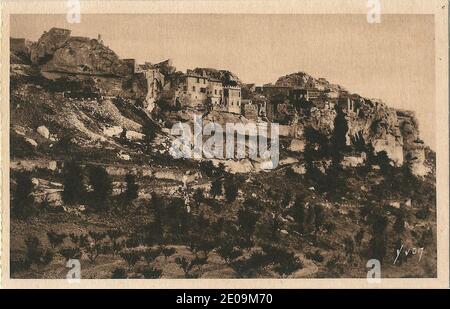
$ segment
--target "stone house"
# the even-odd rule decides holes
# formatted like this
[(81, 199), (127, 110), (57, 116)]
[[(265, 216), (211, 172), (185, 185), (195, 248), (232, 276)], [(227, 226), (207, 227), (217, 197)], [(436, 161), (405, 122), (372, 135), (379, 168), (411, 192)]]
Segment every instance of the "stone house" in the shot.
[(224, 103), (227, 112), (239, 114), (241, 113), (241, 87), (239, 86), (234, 86), (228, 85), (223, 87), (223, 93)]

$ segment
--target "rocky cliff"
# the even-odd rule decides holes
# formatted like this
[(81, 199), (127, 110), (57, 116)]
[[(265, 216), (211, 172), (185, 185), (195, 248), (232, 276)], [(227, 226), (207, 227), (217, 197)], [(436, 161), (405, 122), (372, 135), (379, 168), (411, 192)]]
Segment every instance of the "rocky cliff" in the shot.
[[(343, 87), (333, 84), (322, 78), (317, 79), (304, 72), (299, 72), (280, 77), (274, 85), (301, 88), (317, 89), (323, 92), (323, 97), (319, 100), (313, 101), (309, 113), (304, 114), (300, 113), (301, 118), (299, 121), (305, 125), (310, 126), (328, 135), (333, 131), (334, 120), (336, 116), (335, 110), (329, 105), (318, 103), (324, 101), (340, 106), (345, 114), (348, 126), (347, 139), (347, 144), (352, 145), (354, 140), (363, 140), (372, 145), (377, 153), (385, 151), (395, 165), (400, 166), (405, 163), (410, 164), (415, 175), (424, 176), (431, 170), (426, 164), (425, 151), (426, 147), (419, 137), (419, 125), (413, 111), (397, 110), (388, 106), (379, 100), (364, 98), (356, 94), (351, 94)], [(338, 94), (339, 98), (333, 98), (330, 93)]]
[(37, 42), (31, 45), (30, 52), (31, 63), (40, 65), (42, 73), (53, 73), (48, 75), (56, 78), (61, 75), (57, 73), (96, 75), (126, 76), (132, 73), (131, 68), (110, 49), (99, 40), (82, 37), (74, 37), (70, 36), (70, 31), (65, 29), (52, 28), (47, 32), (45, 32)]
[(219, 80), (225, 85), (230, 85), (232, 86), (241, 84), (241, 82), (237, 75), (229, 71), (225, 70), (219, 70), (211, 68), (195, 68), (193, 71), (197, 74)]

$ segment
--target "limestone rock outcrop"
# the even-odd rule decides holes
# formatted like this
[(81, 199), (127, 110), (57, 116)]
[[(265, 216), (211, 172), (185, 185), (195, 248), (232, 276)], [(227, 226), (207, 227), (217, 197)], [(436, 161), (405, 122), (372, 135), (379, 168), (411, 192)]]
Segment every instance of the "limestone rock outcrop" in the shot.
[(31, 46), (31, 59), (32, 63), (41, 65), (42, 72), (96, 75), (102, 75), (125, 76), (132, 73), (130, 67), (122, 60), (110, 49), (104, 45), (99, 40), (82, 37), (74, 37), (70, 36), (70, 30), (53, 28), (49, 31), (44, 33), (38, 41)]

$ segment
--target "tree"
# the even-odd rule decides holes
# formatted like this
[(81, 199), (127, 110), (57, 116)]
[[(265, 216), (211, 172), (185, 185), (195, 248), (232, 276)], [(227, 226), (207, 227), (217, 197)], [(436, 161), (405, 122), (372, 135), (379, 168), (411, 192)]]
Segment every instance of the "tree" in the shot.
[(360, 228), (358, 232), (356, 234), (354, 238), (355, 240), (356, 245), (359, 247), (361, 246), (362, 241), (364, 237), (364, 229), (362, 228)]
[(325, 220), (324, 211), (323, 207), (321, 205), (317, 204), (313, 206), (314, 211), (314, 215), (315, 221), (314, 219), (315, 227), (315, 232), (317, 233), (323, 225)]
[(405, 215), (403, 211), (401, 210), (396, 214), (396, 218), (395, 222), (393, 226), (394, 231), (399, 234), (403, 233), (405, 229)]
[(168, 260), (166, 259), (176, 253), (176, 249), (172, 247), (163, 247), (162, 250), (163, 255), (165, 256), (165, 260)]
[(332, 136), (330, 140), (331, 143), (333, 160), (339, 162), (341, 161), (343, 152), (345, 152), (347, 148), (347, 139), (346, 137), (348, 129), (348, 125), (347, 120), (343, 111), (337, 104), (335, 108), (337, 114), (334, 121), (334, 128)]
[(146, 261), (147, 265), (149, 265), (153, 262), (154, 262), (157, 257), (161, 254), (162, 250), (163, 249), (158, 248), (154, 249), (150, 248), (147, 248), (143, 253), (144, 260)]
[(216, 250), (217, 253), (229, 264), (235, 259), (241, 255), (242, 254), (242, 250), (238, 249), (233, 243), (230, 239), (229, 237), (226, 238), (222, 240), (220, 245)]
[(190, 278), (189, 273), (193, 267), (194, 265), (193, 263), (186, 258), (184, 257), (177, 257), (175, 260), (176, 264), (181, 268), (184, 274), (185, 278)]
[(301, 234), (303, 234), (305, 230), (305, 214), (304, 197), (300, 195), (299, 194), (296, 198), (293, 208), (294, 214), (293, 212), (293, 216), (296, 222), (297, 226), (297, 231)]
[(119, 229), (115, 228), (107, 231), (106, 233), (109, 238), (111, 242), (111, 247), (113, 254), (114, 255), (115, 255), (122, 250), (123, 246), (123, 242), (119, 242), (119, 239), (122, 235), (123, 237), (123, 232)]
[(228, 202), (234, 202), (238, 194), (238, 187), (233, 178), (227, 178), (224, 184), (225, 193), (225, 197)]
[(92, 196), (93, 200), (93, 205), (96, 210), (105, 209), (108, 207), (109, 199), (112, 193), (112, 182), (109, 175), (103, 167), (98, 166), (94, 166), (89, 169), (89, 180), (93, 188)]
[(139, 187), (136, 183), (136, 179), (134, 175), (132, 174), (127, 174), (125, 178), (126, 186), (126, 190), (124, 193), (124, 197), (125, 201), (130, 202), (138, 197), (138, 191)]
[(79, 163), (73, 159), (64, 163), (63, 172), (63, 180), (64, 190), (62, 194), (62, 198), (65, 203), (70, 204), (74, 204), (81, 201), (83, 197), (85, 192), (83, 182), (83, 170)]
[(25, 251), (26, 256), (25, 258), (28, 265), (34, 264), (38, 266), (43, 265), (48, 265), (53, 259), (54, 255), (53, 251), (44, 249), (42, 246), (41, 242), (38, 238), (34, 236), (30, 236), (25, 239), (25, 244), (26, 248)]
[(254, 210), (244, 207), (238, 211), (238, 224), (240, 229), (246, 237), (251, 238), (255, 230), (256, 224), (258, 220), (258, 216), (256, 212)]
[(311, 127), (307, 127), (304, 132), (305, 140), (306, 140), (304, 154), (304, 158), (307, 164), (311, 163), (315, 160), (319, 160), (324, 158), (328, 156), (329, 151), (328, 146), (329, 142), (327, 136), (321, 132)]
[(112, 271), (111, 278), (114, 279), (125, 279), (127, 278), (127, 274), (125, 269), (121, 267), (117, 267)]
[(121, 251), (119, 255), (126, 261), (130, 269), (141, 259), (141, 252), (137, 251), (139, 250), (131, 249), (123, 249), (125, 250)]
[(251, 277), (257, 277), (264, 267), (268, 266), (272, 262), (268, 256), (265, 252), (255, 251), (248, 257), (237, 259), (233, 261), (230, 265), (241, 278)]
[(381, 151), (376, 154), (375, 161), (380, 167), (381, 172), (386, 175), (391, 175), (393, 171), (393, 167), (391, 164), (391, 160), (388, 155), (386, 151), (382, 150), (384, 151)]
[(274, 264), (274, 270), (278, 272), (282, 277), (285, 277), (292, 273), (298, 269), (303, 267), (302, 262), (295, 256), (293, 252), (290, 251), (283, 247), (271, 244), (267, 244), (262, 246), (265, 253), (270, 264)]
[(194, 193), (193, 198), (197, 206), (204, 200), (204, 192), (202, 188), (197, 188), (195, 192)]
[(370, 247), (371, 258), (378, 259), (381, 263), (386, 253), (386, 229), (388, 224), (388, 220), (382, 213), (378, 210), (373, 212), (369, 220), (371, 224), (372, 232), (372, 238), (369, 245)]
[(70, 259), (80, 259), (82, 254), (80, 248), (76, 247), (62, 247), (58, 252), (60, 255), (64, 257), (67, 262)]
[(204, 175), (205, 175), (209, 177), (213, 177), (215, 169), (215, 167), (211, 160), (205, 160), (200, 163), (200, 170), (203, 176)]
[(346, 256), (351, 258), (354, 252), (354, 241), (351, 237), (347, 236), (344, 239), (344, 245)]
[(221, 196), (223, 191), (222, 186), (222, 180), (219, 178), (216, 179), (211, 182), (210, 195), (214, 198), (217, 196)]
[(154, 140), (156, 138), (156, 134), (158, 126), (152, 121), (149, 120), (145, 122), (143, 126), (142, 131), (145, 136), (144, 137), (144, 141), (147, 145), (147, 150), (150, 150), (150, 145)]
[(12, 214), (20, 218), (25, 218), (31, 215), (34, 209), (33, 205), (34, 201), (34, 197), (32, 196), (33, 184), (31, 180), (30, 172), (23, 172), (17, 174), (16, 181), (16, 188), (14, 192), (12, 203)]
[(68, 236), (64, 233), (59, 233), (52, 231), (50, 231), (46, 233), (51, 246), (54, 249), (63, 243), (64, 239)]
[[(283, 195), (283, 200), (282, 198), (281, 204), (283, 208), (283, 209), (288, 208), (289, 205), (291, 201), (292, 196), (290, 192), (289, 191), (285, 191)], [(292, 171), (292, 169), (289, 170)]]
[(160, 278), (162, 274), (162, 271), (163, 270), (152, 267), (145, 267), (145, 268), (141, 270), (141, 272), (144, 278), (147, 279), (156, 279)]

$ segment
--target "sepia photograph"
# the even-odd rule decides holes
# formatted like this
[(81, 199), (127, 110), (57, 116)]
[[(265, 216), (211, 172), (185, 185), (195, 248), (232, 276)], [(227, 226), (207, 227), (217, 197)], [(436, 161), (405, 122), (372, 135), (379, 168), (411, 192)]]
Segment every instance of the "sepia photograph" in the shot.
[[(8, 183), (3, 183), (2, 238), (2, 277), (14, 279), (57, 279), (84, 284), (84, 279), (99, 279), (103, 282), (162, 282), (166, 279), (185, 279), (200, 283), (204, 279), (218, 279), (233, 286), (234, 279), (278, 279), (305, 284), (316, 279), (356, 279), (367, 285), (393, 279), (437, 280), (444, 273), (448, 285), (448, 160), (448, 91), (441, 86), (448, 76), (440, 77), (438, 53), (444, 41), (437, 41), (437, 21), (435, 13), (386, 13), (372, 1), (362, 1), (363, 13), (277, 13), (235, 9), (210, 1), (210, 13), (200, 10), (122, 13), (102, 11), (100, 1), (83, 13), (83, 1), (67, 1), (67, 12), (9, 12), (2, 33), (2, 67), (8, 94), (2, 91), (2, 115), (8, 115), (2, 123), (2, 171)], [(437, 7), (446, 1), (434, 1)], [(439, 263), (447, 268), (439, 272)]]

